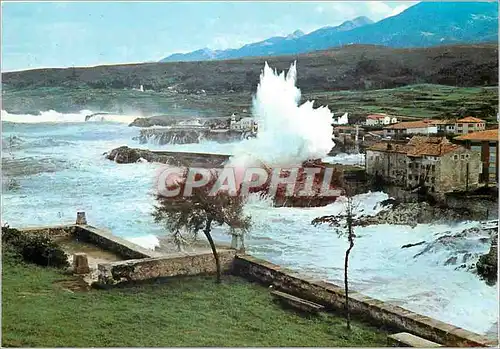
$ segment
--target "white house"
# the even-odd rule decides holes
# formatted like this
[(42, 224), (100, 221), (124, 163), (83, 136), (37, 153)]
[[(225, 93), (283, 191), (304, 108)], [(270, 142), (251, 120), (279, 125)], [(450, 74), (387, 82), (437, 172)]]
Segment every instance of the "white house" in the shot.
[(256, 132), (257, 128), (257, 122), (251, 117), (244, 117), (237, 121), (235, 116), (234, 113), (231, 117), (230, 124), (230, 130), (251, 131)]
[(365, 125), (369, 126), (386, 125), (394, 124), (398, 122), (397, 118), (396, 117), (392, 117), (386, 114), (373, 114), (367, 116)]

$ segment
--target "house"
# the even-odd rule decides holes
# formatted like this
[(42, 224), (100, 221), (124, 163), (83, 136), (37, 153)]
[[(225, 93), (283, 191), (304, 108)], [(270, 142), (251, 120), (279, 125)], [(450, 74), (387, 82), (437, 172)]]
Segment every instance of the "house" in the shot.
[(456, 121), (456, 124), (455, 129), (457, 134), (466, 134), (485, 130), (485, 121), (474, 117), (469, 116), (464, 118), (463, 118)]
[(418, 121), (402, 122), (385, 127), (384, 128), (384, 137), (394, 137), (408, 135), (414, 135), (419, 134), (428, 135), (437, 133), (437, 127), (434, 123), (433, 124), (434, 120), (421, 120), (423, 121)]
[(430, 120), (431, 123), (437, 127), (437, 134), (441, 135), (454, 134), (455, 134), (456, 130), (456, 120), (448, 119), (446, 120)]
[(364, 135), (364, 131), (362, 128), (358, 127), (358, 132), (356, 126), (334, 126), (333, 129), (333, 134), (335, 137), (352, 136), (354, 137), (356, 134), (357, 131), (359, 136), (360, 136)]
[(394, 142), (379, 142), (368, 148), (366, 152), (366, 173), (373, 176), (379, 176), (387, 182), (408, 188), (425, 187), (432, 193), (441, 194), (456, 191), (469, 190), (479, 185), (479, 177), (482, 167), (479, 153), (448, 141), (445, 137), (414, 136), (408, 143)]
[(392, 117), (386, 114), (373, 114), (367, 116), (365, 124), (368, 126), (388, 125), (391, 124), (397, 123), (398, 121), (396, 117)]
[(231, 117), (230, 122), (230, 130), (247, 131), (257, 132), (257, 122), (253, 119), (255, 118), (247, 117), (240, 118), (237, 122), (234, 113)]
[(482, 168), (482, 172), (479, 180), (487, 184), (494, 183), (498, 184), (498, 173), (499, 161), (498, 148), (499, 144), (498, 139), (499, 134), (498, 129), (475, 132), (453, 138), (454, 140), (462, 144), (467, 148), (480, 153), (481, 154)]

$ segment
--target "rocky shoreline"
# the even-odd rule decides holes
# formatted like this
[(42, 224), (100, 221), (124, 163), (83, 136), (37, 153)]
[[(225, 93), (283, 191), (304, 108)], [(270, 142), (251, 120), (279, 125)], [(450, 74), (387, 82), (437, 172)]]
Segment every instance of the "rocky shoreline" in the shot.
[(489, 284), (493, 285), (497, 282), (498, 274), (498, 230), (497, 228), (496, 233), (493, 237), (491, 242), (491, 246), (489, 252), (481, 256), (478, 261), (476, 265), (478, 275), (482, 278)]
[(418, 224), (440, 223), (447, 224), (470, 220), (480, 220), (485, 217), (471, 210), (457, 209), (451, 207), (436, 205), (432, 205), (427, 202), (408, 202), (404, 203), (394, 199), (389, 199), (382, 203), (385, 209), (373, 216), (369, 216), (365, 215), (361, 216), (355, 220), (355, 225), (362, 226), (383, 224), (406, 225), (414, 227)]

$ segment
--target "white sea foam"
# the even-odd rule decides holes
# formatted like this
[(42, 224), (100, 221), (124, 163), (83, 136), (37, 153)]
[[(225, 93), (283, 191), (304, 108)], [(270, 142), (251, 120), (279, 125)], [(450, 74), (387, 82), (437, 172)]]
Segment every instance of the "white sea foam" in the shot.
[(143, 235), (145, 236), (131, 237), (127, 237), (126, 239), (131, 242), (142, 247), (154, 251), (158, 246), (159, 248), (160, 244), (158, 237), (154, 235)]
[(313, 109), (313, 101), (308, 101), (300, 105), (301, 92), (296, 86), (297, 70), (294, 62), (287, 73), (273, 71), (266, 62), (265, 66), (262, 72), (256, 94), (253, 100), (253, 115), (258, 123), (259, 130), (256, 138), (241, 142), (234, 150), (234, 157), (233, 161), (239, 165), (253, 165), (257, 162), (263, 162), (269, 166), (301, 164), (304, 160), (321, 158), (327, 155), (334, 145), (332, 138), (332, 112), (325, 106)]
[[(91, 115), (94, 113), (89, 110), (83, 110), (78, 113), (60, 113), (53, 110), (45, 111), (41, 111), (39, 115), (27, 114), (15, 114), (2, 110), (1, 113), (1, 120), (16, 123), (75, 123), (86, 122), (86, 117)], [(130, 123), (139, 116), (112, 114), (100, 114), (92, 117), (87, 121), (94, 122), (105, 122)]]
[(337, 154), (339, 155), (331, 156), (327, 156), (322, 159), (325, 163), (335, 164), (356, 165), (364, 165), (365, 161), (365, 154)]

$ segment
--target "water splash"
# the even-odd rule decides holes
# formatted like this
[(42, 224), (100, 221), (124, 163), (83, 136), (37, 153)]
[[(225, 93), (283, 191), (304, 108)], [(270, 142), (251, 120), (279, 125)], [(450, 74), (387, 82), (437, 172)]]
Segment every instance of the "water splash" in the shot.
[[(86, 121), (86, 117), (93, 114), (93, 112), (89, 110), (83, 110), (77, 113), (60, 113), (54, 110), (42, 111), (38, 115), (30, 114), (12, 114), (2, 109), (1, 114), (1, 120), (4, 121), (16, 123), (78, 123)], [(130, 123), (139, 116), (112, 114), (107, 114), (105, 115), (95, 115), (95, 117), (91, 117), (88, 121), (97, 122), (107, 122), (126, 123)]]
[(232, 163), (243, 165), (251, 165), (262, 162), (269, 166), (301, 164), (304, 160), (322, 158), (328, 154), (334, 145), (332, 138), (332, 119), (333, 115), (327, 106), (313, 108), (314, 101), (308, 101), (300, 105), (301, 93), (296, 86), (297, 73), (295, 61), (290, 67), (287, 73), (283, 72), (279, 73), (275, 70), (271, 69), (266, 62), (260, 77), (260, 82), (253, 100), (253, 114), (259, 126), (259, 131), (256, 138), (244, 141), (235, 150)]

